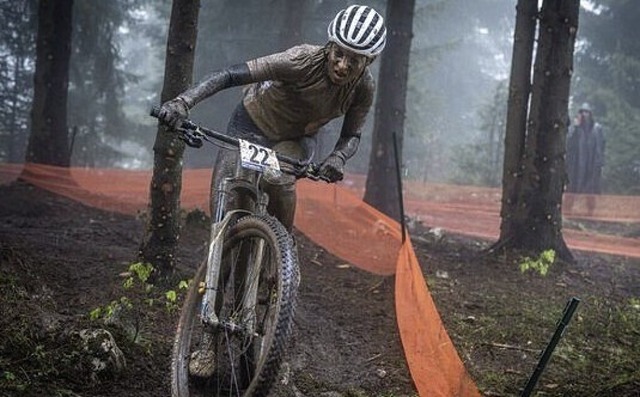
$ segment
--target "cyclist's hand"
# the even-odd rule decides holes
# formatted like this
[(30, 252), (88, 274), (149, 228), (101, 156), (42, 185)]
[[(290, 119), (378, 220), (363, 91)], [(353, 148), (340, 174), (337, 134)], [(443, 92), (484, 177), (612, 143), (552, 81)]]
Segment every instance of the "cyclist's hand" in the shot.
[(189, 110), (187, 105), (183, 99), (179, 97), (177, 97), (164, 103), (161, 107), (159, 112), (158, 117), (163, 123), (169, 126), (174, 129), (180, 127), (183, 121), (188, 118), (189, 114)]
[(345, 161), (339, 156), (335, 154), (331, 154), (325, 159), (320, 168), (319, 176), (324, 178), (333, 183), (342, 180), (344, 176), (344, 169)]

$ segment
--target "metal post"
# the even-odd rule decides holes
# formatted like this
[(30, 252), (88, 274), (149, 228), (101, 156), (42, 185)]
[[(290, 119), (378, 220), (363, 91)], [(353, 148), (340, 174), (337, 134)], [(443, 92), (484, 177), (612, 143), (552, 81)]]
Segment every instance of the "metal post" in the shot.
[(393, 132), (393, 142), (395, 158), (397, 177), (397, 184), (399, 201), (400, 221), (402, 237), (402, 243), (404, 243), (406, 239), (406, 229), (403, 199), (402, 179), (401, 170), (401, 163), (399, 153), (398, 142), (398, 138), (396, 132)]
[(543, 352), (537, 366), (522, 392), (521, 397), (529, 397), (531, 394), (537, 382), (548, 362), (556, 346), (563, 335), (564, 331), (572, 317), (580, 301), (578, 298), (572, 297), (568, 302), (563, 312), (563, 315), (561, 319), (557, 324), (556, 329), (549, 343)]

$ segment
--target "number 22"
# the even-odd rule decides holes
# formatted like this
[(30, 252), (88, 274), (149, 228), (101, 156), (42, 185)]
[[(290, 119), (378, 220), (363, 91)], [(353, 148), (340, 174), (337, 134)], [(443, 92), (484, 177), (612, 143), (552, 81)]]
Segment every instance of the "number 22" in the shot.
[[(250, 158), (251, 161), (262, 165), (268, 165), (269, 154), (265, 149), (261, 147), (259, 148), (254, 145), (249, 145), (248, 148), (252, 150), (252, 154)], [(262, 153), (262, 159), (258, 161), (258, 155)]]

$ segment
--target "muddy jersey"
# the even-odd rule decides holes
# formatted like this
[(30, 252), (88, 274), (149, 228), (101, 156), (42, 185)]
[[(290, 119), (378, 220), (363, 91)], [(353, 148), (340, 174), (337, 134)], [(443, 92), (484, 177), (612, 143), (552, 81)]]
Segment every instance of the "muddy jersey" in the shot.
[(316, 134), (321, 126), (333, 119), (344, 115), (345, 119), (343, 124), (342, 135), (359, 135), (369, 109), (372, 103), (375, 87), (370, 71), (366, 67), (361, 77), (344, 85), (335, 85), (330, 79), (327, 72), (327, 59), (324, 47), (311, 45), (300, 45), (283, 52), (270, 55), (247, 62), (253, 81), (258, 81), (246, 89), (243, 101), (245, 107), (255, 123), (269, 139), (276, 141), (292, 139)]

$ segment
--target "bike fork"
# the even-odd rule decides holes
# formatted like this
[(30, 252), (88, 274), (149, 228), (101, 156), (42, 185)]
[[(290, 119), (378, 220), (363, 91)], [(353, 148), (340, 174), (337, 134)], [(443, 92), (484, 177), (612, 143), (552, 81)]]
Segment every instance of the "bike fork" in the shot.
[(221, 262), (222, 258), (222, 234), (226, 222), (217, 222), (212, 224), (211, 231), (211, 237), (208, 252), (204, 288), (204, 292), (201, 309), (201, 319), (203, 323), (215, 327), (219, 326), (219, 319), (215, 311), (215, 304), (219, 282)]
[(243, 312), (245, 315), (244, 321), (248, 333), (255, 336), (256, 332), (257, 315), (256, 311), (258, 288), (262, 262), (264, 255), (264, 240), (259, 240), (256, 246), (252, 247), (247, 265), (248, 267), (245, 272), (245, 285), (247, 286), (244, 292), (243, 301)]
[(227, 180), (223, 179), (220, 188), (217, 193), (215, 213), (212, 215), (214, 220), (211, 227), (204, 285), (204, 294), (202, 299), (201, 312), (201, 320), (204, 324), (209, 325), (215, 328), (219, 326), (219, 319), (215, 311), (215, 305), (220, 274), (222, 257), (223, 243), (223, 233), (232, 213), (224, 214), (224, 210), (227, 196), (226, 191)]

